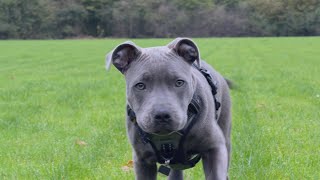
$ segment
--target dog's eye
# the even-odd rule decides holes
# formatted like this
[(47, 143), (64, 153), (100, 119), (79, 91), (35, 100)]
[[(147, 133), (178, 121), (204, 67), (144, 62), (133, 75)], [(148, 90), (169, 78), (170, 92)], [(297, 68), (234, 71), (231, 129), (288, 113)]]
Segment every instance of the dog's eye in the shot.
[(177, 86), (175, 87), (180, 87), (184, 85), (185, 82), (182, 80), (177, 80), (175, 84)]
[(144, 83), (137, 83), (135, 86), (136, 88), (140, 90), (144, 90), (146, 87)]

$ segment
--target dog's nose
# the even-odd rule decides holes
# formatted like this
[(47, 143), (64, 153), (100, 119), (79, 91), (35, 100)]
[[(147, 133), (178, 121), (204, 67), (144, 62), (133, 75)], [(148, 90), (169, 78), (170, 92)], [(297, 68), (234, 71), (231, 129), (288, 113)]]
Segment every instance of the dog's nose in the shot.
[(154, 116), (154, 119), (159, 122), (166, 123), (170, 121), (171, 119), (171, 117), (168, 111), (162, 110), (158, 111), (157, 112)]

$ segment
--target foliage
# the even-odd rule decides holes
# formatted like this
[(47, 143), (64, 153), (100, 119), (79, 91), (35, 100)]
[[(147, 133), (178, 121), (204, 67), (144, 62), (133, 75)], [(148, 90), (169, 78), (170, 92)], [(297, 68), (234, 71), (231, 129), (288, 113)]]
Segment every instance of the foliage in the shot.
[(285, 36), (292, 36), (296, 35), (301, 36), (315, 35), (319, 35), (320, 19), (320, 5), (319, 1), (313, 0), (301, 1), (303, 0), (288, 0), (284, 1), (272, 0), (266, 1), (254, 0), (250, 0), (249, 3), (254, 12), (254, 14), (258, 16), (251, 16), (255, 19), (252, 21), (259, 25), (270, 35)]
[(97, 37), (161, 37), (194, 36), (201, 37), (214, 36), (303, 36), (320, 35), (320, 5), (318, 0), (270, 0), (266, 1), (256, 0), (178, 0), (162, 0), (158, 1), (146, 0), (34, 0), (27, 1), (14, 0), (2, 0), (0, 3), (0, 39), (15, 38), (62, 38), (88, 36)]
[(5, 38), (10, 38), (8, 37), (17, 38), (37, 38), (42, 32), (42, 26), (44, 23), (46, 13), (44, 9), (44, 5), (41, 1), (37, 0), (24, 1), (16, 0), (4, 0), (0, 2), (0, 23), (1, 21), (0, 30), (0, 37)]

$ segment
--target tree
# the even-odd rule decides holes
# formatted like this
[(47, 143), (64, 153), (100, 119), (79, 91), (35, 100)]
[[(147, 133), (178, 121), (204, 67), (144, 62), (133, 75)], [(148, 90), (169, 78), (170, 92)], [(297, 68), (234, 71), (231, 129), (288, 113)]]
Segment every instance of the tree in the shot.
[(20, 0), (0, 0), (0, 39), (15, 38), (64, 38), (84, 36), (103, 37), (113, 36), (116, 37), (161, 37), (194, 36), (200, 37), (209, 36), (292, 36), (297, 35), (301, 36), (320, 35), (320, 5), (319, 0), (269, 0), (265, 1), (257, 0), (163, 0), (156, 1), (150, 0), (30, 0), (26, 1)]

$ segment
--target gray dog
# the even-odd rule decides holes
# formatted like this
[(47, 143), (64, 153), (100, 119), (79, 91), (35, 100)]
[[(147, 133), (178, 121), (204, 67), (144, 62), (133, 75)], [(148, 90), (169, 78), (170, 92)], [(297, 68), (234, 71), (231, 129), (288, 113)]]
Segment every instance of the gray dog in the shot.
[(159, 47), (141, 48), (131, 42), (126, 42), (118, 46), (106, 56), (107, 69), (111, 63), (125, 76), (127, 101), (127, 131), (133, 150), (134, 167), (137, 180), (149, 180), (156, 179), (157, 173), (157, 163), (161, 164), (159, 171), (170, 176), (169, 179), (183, 179), (182, 170), (193, 167), (201, 158), (206, 179), (215, 179), (222, 180), (227, 178), (230, 155), (231, 107), (228, 84), (224, 78), (209, 65), (200, 59), (200, 55), (197, 45), (191, 40), (187, 38), (177, 38), (166, 46)]

